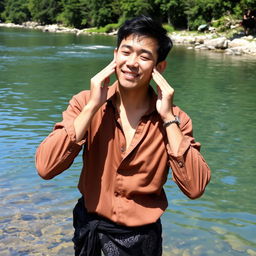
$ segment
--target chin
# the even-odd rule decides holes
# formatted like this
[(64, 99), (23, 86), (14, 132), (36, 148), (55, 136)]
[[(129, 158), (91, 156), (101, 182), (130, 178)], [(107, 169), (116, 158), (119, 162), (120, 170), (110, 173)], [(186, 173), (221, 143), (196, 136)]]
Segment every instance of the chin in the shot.
[(138, 82), (136, 81), (132, 81), (123, 79), (119, 79), (118, 81), (120, 86), (124, 88), (130, 89), (138, 87)]

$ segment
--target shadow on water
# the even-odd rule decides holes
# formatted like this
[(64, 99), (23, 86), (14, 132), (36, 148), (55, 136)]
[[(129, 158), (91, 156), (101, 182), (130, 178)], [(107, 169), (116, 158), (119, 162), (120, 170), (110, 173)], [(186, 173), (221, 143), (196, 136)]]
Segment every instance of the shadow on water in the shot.
[[(0, 255), (73, 255), (73, 250), (71, 240), (73, 232), (72, 225), (72, 209), (79, 195), (76, 187), (81, 166), (81, 157), (77, 158), (70, 170), (47, 182), (39, 178), (34, 167), (34, 154), (37, 146), (51, 130), (55, 122), (61, 120), (61, 114), (74, 94), (89, 87), (89, 79), (111, 61), (116, 39), (106, 36), (77, 36), (70, 34), (49, 34), (36, 31), (0, 29), (0, 148), (1, 152), (0, 159)], [(203, 197), (193, 201), (186, 198), (171, 180), (171, 174), (165, 187), (170, 206), (162, 218), (164, 243), (164, 255), (193, 255), (197, 256), (218, 255), (231, 256), (256, 255), (255, 210), (254, 198), (255, 192), (255, 147), (256, 135), (254, 131), (256, 105), (255, 101), (256, 59), (246, 56), (229, 56), (219, 53), (189, 50), (176, 46), (168, 58), (168, 67), (164, 74), (175, 89), (175, 102), (192, 117), (195, 138), (202, 143), (202, 152), (212, 170), (212, 179)]]

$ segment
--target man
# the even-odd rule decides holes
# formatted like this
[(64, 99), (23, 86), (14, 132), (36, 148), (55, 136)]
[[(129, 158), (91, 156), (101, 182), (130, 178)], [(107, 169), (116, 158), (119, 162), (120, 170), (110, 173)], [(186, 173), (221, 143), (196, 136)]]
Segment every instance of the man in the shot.
[[(202, 195), (210, 178), (210, 170), (199, 152), (200, 144), (195, 142), (192, 136), (192, 126), (191, 119), (178, 107), (173, 104), (174, 89), (167, 82), (161, 74), (166, 67), (165, 59), (172, 46), (172, 42), (161, 25), (155, 22), (151, 18), (143, 16), (128, 21), (119, 29), (117, 47), (114, 51), (114, 60), (100, 72), (91, 79), (90, 91), (84, 91), (73, 97), (67, 109), (63, 114), (63, 121), (56, 124), (53, 132), (45, 139), (37, 150), (36, 163), (39, 175), (45, 179), (50, 179), (59, 174), (70, 166), (84, 145), (83, 166), (78, 187), (83, 196), (78, 202), (74, 210), (74, 220), (75, 234), (73, 240), (75, 244), (75, 255), (100, 255), (101, 249), (105, 255), (138, 255), (157, 256), (162, 254), (162, 243), (160, 218), (167, 206), (167, 201), (163, 188), (167, 178), (169, 167), (172, 168), (173, 179), (187, 196), (194, 199)], [(152, 78), (157, 83), (157, 95), (149, 84)], [(117, 78), (113, 85), (109, 87), (110, 77), (114, 72)]]

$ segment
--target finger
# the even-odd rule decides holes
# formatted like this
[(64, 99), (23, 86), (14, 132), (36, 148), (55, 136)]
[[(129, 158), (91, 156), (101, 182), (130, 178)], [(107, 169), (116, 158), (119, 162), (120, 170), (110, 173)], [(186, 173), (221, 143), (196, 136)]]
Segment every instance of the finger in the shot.
[(162, 75), (160, 72), (158, 72), (154, 67), (153, 73), (152, 71), (152, 76), (154, 80), (162, 90), (172, 91), (173, 89), (170, 85)]
[(104, 82), (106, 78), (110, 77), (114, 72), (115, 74), (115, 69), (116, 65), (115, 61), (113, 61), (103, 69), (97, 74), (93, 77), (93, 79), (97, 85), (103, 86), (107, 83)]
[(152, 74), (152, 77), (153, 79), (160, 88), (162, 90), (166, 89), (165, 88), (166, 80), (164, 79), (163, 78), (161, 74), (156, 70), (154, 70)]
[(104, 76), (107, 76), (105, 77), (112, 75), (115, 71), (116, 65), (115, 61), (112, 61), (109, 65), (102, 70), (104, 72), (102, 72)]
[(108, 77), (104, 80), (103, 87), (104, 87), (108, 86), (110, 82), (110, 77)]

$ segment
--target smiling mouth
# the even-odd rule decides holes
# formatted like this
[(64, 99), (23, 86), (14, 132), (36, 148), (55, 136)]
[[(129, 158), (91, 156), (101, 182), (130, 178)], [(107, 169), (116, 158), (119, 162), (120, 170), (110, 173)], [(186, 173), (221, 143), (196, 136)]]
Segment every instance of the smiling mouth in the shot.
[(122, 70), (123, 75), (124, 73), (125, 78), (130, 79), (134, 79), (139, 77), (139, 74), (135, 72), (126, 71)]

